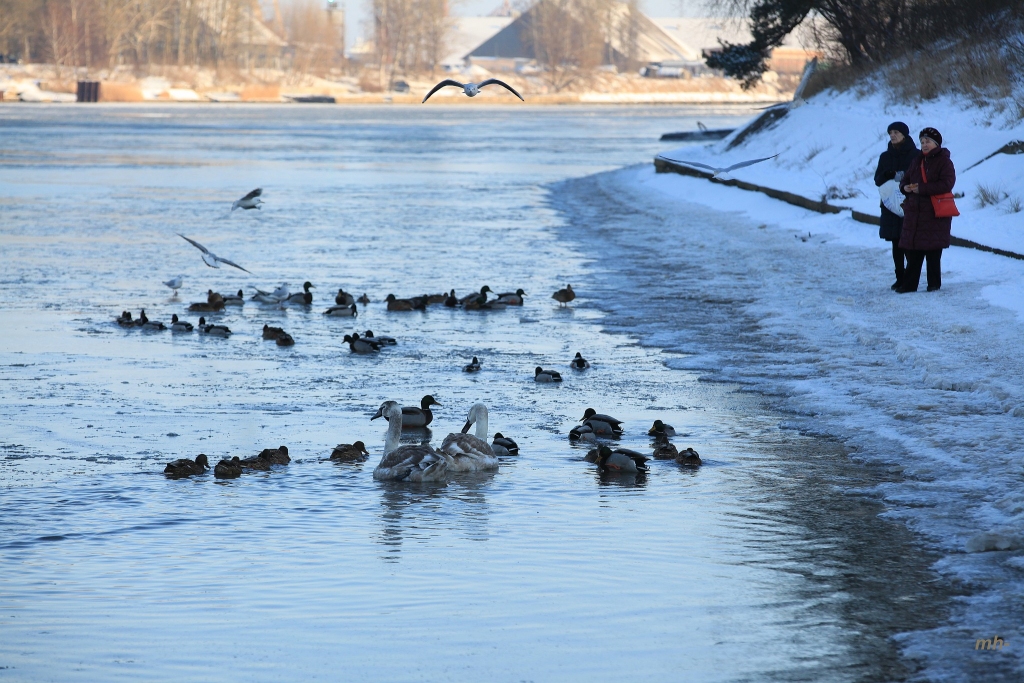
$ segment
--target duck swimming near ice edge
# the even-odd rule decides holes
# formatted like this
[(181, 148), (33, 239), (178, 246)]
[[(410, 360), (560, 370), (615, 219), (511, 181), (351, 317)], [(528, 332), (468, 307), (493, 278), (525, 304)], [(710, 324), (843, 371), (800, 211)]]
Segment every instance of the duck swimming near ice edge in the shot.
[(352, 444), (338, 444), (331, 452), (330, 460), (338, 462), (353, 462), (365, 460), (369, 455), (364, 443), (360, 440)]
[(176, 460), (166, 465), (164, 472), (168, 479), (179, 479), (204, 474), (209, 468), (208, 457), (204, 454), (199, 454), (194, 460), (186, 458)]
[(535, 382), (543, 383), (562, 382), (562, 377), (557, 371), (551, 370), (545, 370), (539, 366), (535, 368)]

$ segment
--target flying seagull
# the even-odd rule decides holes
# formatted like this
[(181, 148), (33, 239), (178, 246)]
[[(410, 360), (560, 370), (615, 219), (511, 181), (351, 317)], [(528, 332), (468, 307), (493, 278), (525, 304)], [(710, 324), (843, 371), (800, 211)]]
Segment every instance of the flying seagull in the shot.
[(251, 272), (237, 264), (229, 260), (220, 257), (214, 254), (202, 245), (195, 241), (179, 233), (181, 237), (190, 243), (202, 252), (202, 258), (205, 264), (213, 268), (219, 268), (221, 262), (251, 274)]
[(245, 210), (254, 209), (261, 209), (262, 200), (258, 198), (262, 195), (262, 188), (257, 188), (233, 203), (231, 211), (233, 212), (236, 208), (241, 208)]
[(505, 88), (518, 97), (522, 101), (526, 101), (516, 90), (506, 83), (498, 79), (491, 78), (483, 81), (478, 84), (472, 83), (461, 83), (452, 79), (446, 79), (437, 84), (433, 88), (424, 98), (422, 103), (425, 103), (432, 95), (443, 87), (452, 86), (462, 88), (465, 94), (469, 97), (473, 97), (479, 94), (481, 88), (490, 85), (499, 85)]
[(769, 157), (743, 161), (724, 168), (720, 168), (701, 163), (688, 161), (671, 159), (667, 157), (661, 156), (661, 158), (671, 162), (709, 170), (713, 172), (713, 177), (717, 178), (719, 176), (741, 168), (749, 166), (772, 159), (780, 155), (778, 154)]
[(177, 296), (178, 290), (183, 286), (183, 276), (180, 275), (170, 280), (162, 283), (173, 290), (173, 296)]

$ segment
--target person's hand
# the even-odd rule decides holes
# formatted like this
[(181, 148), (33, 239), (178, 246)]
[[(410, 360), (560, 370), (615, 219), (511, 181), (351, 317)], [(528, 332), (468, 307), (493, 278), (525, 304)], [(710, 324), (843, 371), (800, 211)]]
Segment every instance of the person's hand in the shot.
[(919, 184), (913, 183), (914, 184), (909, 184), (904, 187), (905, 191), (911, 193), (918, 193), (919, 188)]

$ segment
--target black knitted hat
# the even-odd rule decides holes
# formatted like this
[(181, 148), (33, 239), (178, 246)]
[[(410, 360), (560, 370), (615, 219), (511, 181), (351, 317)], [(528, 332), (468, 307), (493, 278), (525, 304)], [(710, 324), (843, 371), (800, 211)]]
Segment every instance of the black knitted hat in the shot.
[(930, 127), (926, 127), (920, 132), (919, 137), (923, 138), (926, 137), (932, 139), (940, 148), (942, 145), (942, 137), (938, 130), (934, 128)]
[(900, 121), (897, 121), (890, 124), (887, 129), (887, 133), (894, 131), (898, 131), (906, 137), (909, 137), (910, 131), (908, 125)]

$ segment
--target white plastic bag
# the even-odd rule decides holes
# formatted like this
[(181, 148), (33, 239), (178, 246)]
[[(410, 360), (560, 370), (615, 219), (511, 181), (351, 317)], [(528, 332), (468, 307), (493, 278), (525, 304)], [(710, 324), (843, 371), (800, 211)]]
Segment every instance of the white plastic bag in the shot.
[(898, 180), (894, 179), (885, 182), (878, 188), (882, 204), (886, 209), (903, 218), (904, 212), (901, 205), (904, 197), (899, 188)]

